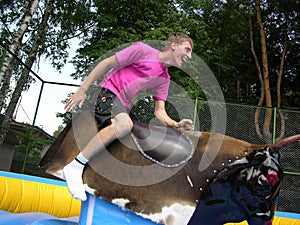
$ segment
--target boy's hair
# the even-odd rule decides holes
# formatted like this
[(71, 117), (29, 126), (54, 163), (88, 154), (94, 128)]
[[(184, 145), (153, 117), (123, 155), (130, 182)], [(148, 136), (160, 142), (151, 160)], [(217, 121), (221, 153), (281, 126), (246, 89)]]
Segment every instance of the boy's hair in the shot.
[(194, 47), (192, 39), (187, 35), (179, 32), (175, 32), (171, 34), (168, 39), (166, 45), (166, 49), (170, 48), (171, 47), (171, 43), (175, 42), (179, 44), (184, 43), (182, 42), (188, 41), (191, 45), (192, 49)]

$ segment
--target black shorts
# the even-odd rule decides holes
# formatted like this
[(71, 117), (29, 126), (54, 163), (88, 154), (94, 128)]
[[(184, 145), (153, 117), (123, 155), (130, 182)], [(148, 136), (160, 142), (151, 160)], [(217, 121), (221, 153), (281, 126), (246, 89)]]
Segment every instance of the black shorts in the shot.
[(117, 96), (112, 92), (109, 90), (105, 88), (100, 88), (97, 92), (97, 94), (95, 102), (93, 106), (92, 112), (97, 122), (99, 130), (111, 124), (111, 118), (112, 118), (118, 114), (123, 112), (128, 113), (127, 111), (121, 103)]

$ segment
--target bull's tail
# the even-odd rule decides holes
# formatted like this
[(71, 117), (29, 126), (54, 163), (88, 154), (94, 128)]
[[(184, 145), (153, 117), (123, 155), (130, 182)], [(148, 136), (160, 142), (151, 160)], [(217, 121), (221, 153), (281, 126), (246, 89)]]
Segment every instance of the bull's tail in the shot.
[(296, 134), (298, 135), (291, 136), (283, 139), (269, 146), (270, 151), (273, 152), (277, 152), (283, 148), (287, 147), (298, 142), (300, 142), (300, 134)]

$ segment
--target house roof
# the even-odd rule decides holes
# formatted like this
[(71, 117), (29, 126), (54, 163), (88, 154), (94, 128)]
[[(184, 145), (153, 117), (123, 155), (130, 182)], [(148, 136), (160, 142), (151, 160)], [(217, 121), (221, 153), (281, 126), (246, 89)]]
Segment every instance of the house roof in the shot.
[[(22, 123), (12, 120), (10, 123), (10, 129), (9, 131), (6, 135), (6, 137), (4, 141), (5, 143), (15, 145), (19, 144), (18, 138), (17, 135), (19, 134), (21, 135), (26, 133), (27, 132), (28, 132), (32, 125), (28, 124)], [(33, 133), (33, 137), (36, 138), (44, 140), (54, 141), (55, 138), (46, 132), (41, 128), (37, 126), (34, 126), (33, 129), (34, 129)], [(2, 115), (0, 115), (0, 122), (2, 123), (4, 116)]]

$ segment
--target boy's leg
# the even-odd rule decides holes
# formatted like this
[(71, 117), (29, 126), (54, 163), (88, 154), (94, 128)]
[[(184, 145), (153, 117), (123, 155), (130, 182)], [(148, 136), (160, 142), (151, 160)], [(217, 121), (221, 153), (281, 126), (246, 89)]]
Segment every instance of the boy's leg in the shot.
[(112, 126), (111, 124), (110, 126), (106, 127), (99, 131), (95, 137), (91, 140), (80, 154), (69, 164), (64, 167), (63, 171), (63, 175), (67, 183), (69, 191), (75, 199), (86, 201), (86, 196), (82, 178), (82, 176), (85, 165), (89, 160), (89, 159), (100, 151), (105, 148), (106, 144), (115, 138)]
[(132, 130), (132, 122), (128, 114), (124, 113), (120, 113), (110, 120), (112, 124), (100, 130), (97, 134), (87, 145), (83, 150), (71, 163), (64, 167), (63, 172), (64, 177), (67, 182), (68, 188), (73, 197), (79, 200), (86, 201), (86, 196), (82, 178), (83, 170), (85, 165), (88, 161), (90, 159), (99, 152), (105, 148), (109, 144), (114, 140), (123, 136)]

